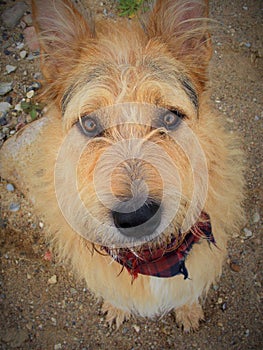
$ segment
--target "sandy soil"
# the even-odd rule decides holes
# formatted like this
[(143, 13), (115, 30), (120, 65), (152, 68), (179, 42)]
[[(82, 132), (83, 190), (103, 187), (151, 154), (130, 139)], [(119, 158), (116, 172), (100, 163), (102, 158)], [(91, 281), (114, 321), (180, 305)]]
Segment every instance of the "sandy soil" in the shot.
[[(260, 224), (262, 220), (262, 146), (261, 142), (262, 134), (263, 103), (262, 80), (263, 67), (262, 63), (263, 47), (262, 13), (263, 5), (261, 0), (237, 0), (233, 1), (221, 0), (212, 0), (211, 5), (211, 17), (219, 22), (214, 39), (214, 56), (211, 67), (213, 104), (222, 112), (222, 118), (226, 119), (228, 128), (241, 134), (243, 148), (247, 155), (247, 198), (245, 204), (247, 219), (244, 229), (238, 237), (233, 237), (229, 245), (229, 258), (220, 281), (209, 293), (205, 308), (205, 321), (201, 325), (200, 330), (194, 334), (184, 334), (175, 324), (174, 316), (170, 313), (161, 319), (153, 320), (134, 319), (124, 324), (119, 331), (107, 327), (100, 312), (99, 304), (90, 294), (83, 283), (76, 281), (73, 277), (63, 266), (47, 258), (48, 246), (44, 241), (45, 223), (35, 216), (32, 207), (18, 190), (7, 191), (5, 179), (0, 182), (1, 209), (0, 228), (0, 261), (1, 265), (0, 298), (0, 349), (110, 349), (130, 350), (147, 349), (263, 349), (261, 308), (262, 290), (262, 233)], [(0, 101), (9, 101), (13, 106), (7, 115), (8, 124), (0, 126), (1, 140), (18, 128), (18, 124), (28, 122), (30, 118), (24, 113), (13, 113), (12, 109), (26, 95), (27, 89), (35, 80), (35, 73), (39, 72), (37, 56), (33, 61), (20, 57), (16, 45), (20, 40), (25, 26), (21, 22), (12, 30), (1, 27), (0, 81), (14, 81), (13, 91), (2, 97)], [(116, 13), (113, 1), (96, 1), (95, 6), (103, 17), (114, 17)], [(0, 1), (0, 12), (13, 5), (16, 1)], [(6, 75), (6, 64), (17, 66), (16, 71)], [(18, 211), (10, 211), (11, 203), (18, 205)], [(25, 43), (24, 49), (29, 55), (30, 51)]]

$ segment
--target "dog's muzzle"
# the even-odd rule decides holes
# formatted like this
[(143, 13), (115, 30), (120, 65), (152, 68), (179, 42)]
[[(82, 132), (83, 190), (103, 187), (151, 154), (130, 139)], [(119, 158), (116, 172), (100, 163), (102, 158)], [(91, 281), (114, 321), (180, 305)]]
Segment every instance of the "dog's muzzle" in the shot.
[(159, 225), (161, 221), (161, 209), (159, 204), (155, 202), (151, 201), (146, 201), (140, 208), (134, 210), (130, 207), (124, 202), (112, 211), (113, 220), (115, 225), (122, 234), (129, 237), (135, 238), (139, 238), (151, 235), (156, 230)]

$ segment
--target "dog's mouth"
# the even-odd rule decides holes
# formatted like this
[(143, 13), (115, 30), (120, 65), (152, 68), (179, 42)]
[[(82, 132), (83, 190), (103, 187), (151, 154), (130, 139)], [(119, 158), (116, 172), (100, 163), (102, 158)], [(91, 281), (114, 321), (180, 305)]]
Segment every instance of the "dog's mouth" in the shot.
[(213, 234), (209, 214), (202, 212), (199, 219), (191, 228), (187, 233), (182, 234), (180, 230), (177, 236), (172, 234), (169, 243), (164, 243), (153, 248), (149, 243), (143, 247), (138, 251), (131, 248), (121, 248), (117, 250), (112, 250), (107, 247), (102, 247), (112, 258), (122, 266), (121, 272), (125, 267), (131, 275), (133, 280), (140, 274), (164, 278), (171, 277), (181, 274), (184, 276), (184, 280), (188, 278), (188, 272), (185, 265), (185, 261), (194, 244), (204, 240), (215, 245), (215, 242)]

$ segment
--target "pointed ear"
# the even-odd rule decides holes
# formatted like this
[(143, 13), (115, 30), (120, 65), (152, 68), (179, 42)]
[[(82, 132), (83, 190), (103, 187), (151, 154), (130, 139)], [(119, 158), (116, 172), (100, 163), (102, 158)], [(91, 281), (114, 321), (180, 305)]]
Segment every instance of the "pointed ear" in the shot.
[(58, 73), (66, 69), (70, 70), (70, 66), (74, 64), (74, 59), (79, 54), (78, 49), (82, 40), (90, 38), (94, 35), (92, 28), (93, 27), (88, 25), (88, 21), (77, 11), (69, 0), (32, 0), (32, 9), (34, 25), (38, 36), (41, 52), (41, 66), (43, 74), (47, 80), (54, 79)]
[(192, 74), (197, 79), (202, 87), (207, 79), (206, 75), (207, 67), (211, 57), (212, 51), (210, 35), (208, 31), (208, 1), (196, 0), (157, 0), (154, 6), (147, 26), (147, 30), (150, 38), (157, 38), (166, 44), (171, 52), (173, 53), (174, 57), (184, 63), (190, 69)]

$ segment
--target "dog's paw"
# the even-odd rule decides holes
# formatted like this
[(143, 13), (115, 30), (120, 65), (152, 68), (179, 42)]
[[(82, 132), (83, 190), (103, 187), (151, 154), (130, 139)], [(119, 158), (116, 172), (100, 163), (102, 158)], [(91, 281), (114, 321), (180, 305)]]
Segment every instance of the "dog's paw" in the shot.
[(198, 303), (194, 303), (191, 305), (185, 305), (175, 310), (177, 324), (183, 328), (184, 332), (188, 333), (189, 332), (198, 330), (199, 326), (199, 321), (204, 320), (204, 314), (201, 305)]
[(126, 312), (113, 306), (108, 302), (104, 302), (102, 306), (101, 311), (104, 313), (102, 314), (106, 314), (106, 321), (110, 326), (110, 328), (115, 321), (116, 326), (117, 330), (125, 320), (129, 320), (130, 316), (131, 316), (129, 312)]

